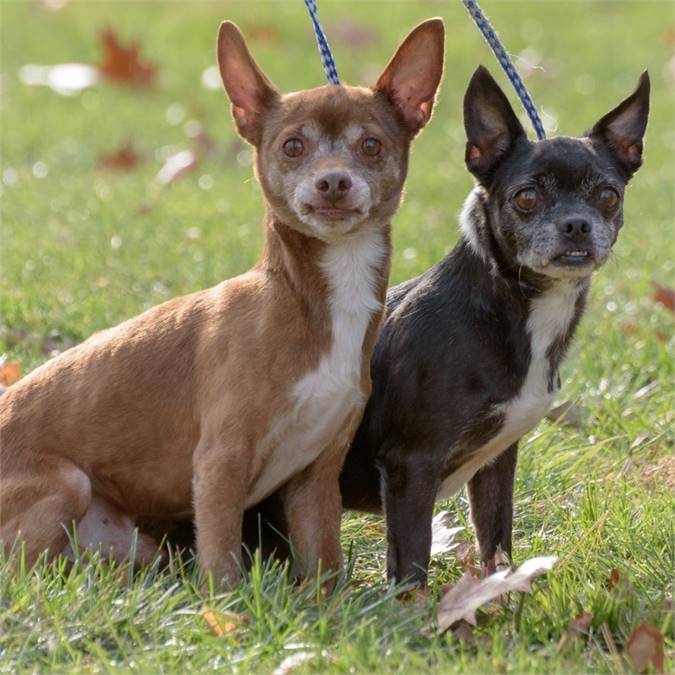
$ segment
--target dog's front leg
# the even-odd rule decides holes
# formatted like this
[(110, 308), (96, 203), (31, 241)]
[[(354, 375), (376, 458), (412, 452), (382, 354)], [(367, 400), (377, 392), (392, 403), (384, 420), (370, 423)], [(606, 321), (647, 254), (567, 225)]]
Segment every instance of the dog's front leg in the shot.
[(390, 581), (415, 583), (423, 588), (426, 584), (428, 567), (430, 556), (432, 535), (431, 526), (435, 501), (439, 486), (439, 472), (436, 466), (424, 461), (424, 457), (407, 454), (398, 457), (398, 452), (392, 451), (379, 465), (381, 476), (383, 502), (386, 519), (388, 547), (387, 554), (387, 576)]
[(468, 483), (468, 493), (470, 502), (472, 522), (475, 528), (480, 550), (481, 561), (487, 568), (488, 573), (496, 572), (494, 556), (498, 546), (511, 557), (512, 544), (513, 487), (517, 460), (517, 442), (506, 450), (493, 462), (480, 469)]
[(234, 587), (240, 581), (242, 524), (249, 479), (248, 458), (245, 453), (239, 453), (214, 445), (197, 453), (195, 458), (193, 494), (198, 557), (203, 587), (208, 589), (209, 575), (216, 586)]
[[(290, 541), (300, 567), (300, 573), (304, 576), (313, 576), (333, 571), (338, 573), (342, 568), (342, 553), (340, 543), (340, 530), (342, 510), (342, 503), (339, 486), (339, 476), (347, 447), (338, 447), (333, 450), (324, 452), (316, 461), (299, 474), (290, 479), (283, 489), (282, 496)], [(332, 577), (323, 585), (328, 592), (332, 589), (337, 581), (336, 577)]]

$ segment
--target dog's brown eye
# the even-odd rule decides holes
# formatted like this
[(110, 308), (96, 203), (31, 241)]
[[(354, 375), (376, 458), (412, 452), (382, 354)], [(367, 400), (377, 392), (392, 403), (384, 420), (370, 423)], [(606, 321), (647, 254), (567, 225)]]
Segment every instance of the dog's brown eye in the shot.
[(286, 156), (291, 157), (298, 157), (302, 155), (304, 151), (304, 145), (301, 139), (295, 138), (289, 138), (283, 145), (283, 150)]
[(521, 190), (517, 193), (514, 199), (516, 206), (523, 211), (531, 211), (538, 205), (539, 201), (537, 192), (534, 189), (529, 188)]
[(613, 189), (609, 188), (605, 188), (600, 191), (599, 196), (600, 200), (604, 208), (610, 208), (615, 207), (619, 200), (619, 194)]
[(377, 138), (369, 137), (364, 139), (361, 145), (362, 150), (365, 155), (372, 157), (377, 155), (381, 152), (382, 144)]

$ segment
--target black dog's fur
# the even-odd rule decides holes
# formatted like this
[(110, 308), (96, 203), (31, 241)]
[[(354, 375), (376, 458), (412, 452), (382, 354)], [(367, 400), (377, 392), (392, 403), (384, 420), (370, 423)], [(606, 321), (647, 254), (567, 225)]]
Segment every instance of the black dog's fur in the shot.
[[(586, 136), (530, 143), (503, 93), (484, 67), (476, 70), (465, 96), (465, 124), (468, 137), (466, 163), (478, 181), (462, 212), (463, 235), (453, 252), (426, 273), (388, 291), (387, 317), (372, 360), (373, 392), (343, 469), (341, 486), (345, 508), (386, 513), (388, 534), (388, 578), (425, 583), (430, 552), (432, 511), (445, 483), (451, 493), (467, 481), (472, 516), (483, 562), (489, 567), (498, 545), (511, 554), (512, 498), (518, 439), (542, 418), (559, 387), (558, 370), (584, 308), (592, 271), (606, 261), (622, 224), (623, 188), (640, 165), (649, 104), (649, 79), (644, 73), (635, 92), (598, 122)], [(266, 552), (276, 545), (278, 554), (287, 554), (286, 542), (272, 531), (286, 532), (281, 506), (274, 495), (247, 514), (245, 542), (252, 548), (261, 541)], [(266, 523), (260, 534), (257, 527), (259, 519)]]

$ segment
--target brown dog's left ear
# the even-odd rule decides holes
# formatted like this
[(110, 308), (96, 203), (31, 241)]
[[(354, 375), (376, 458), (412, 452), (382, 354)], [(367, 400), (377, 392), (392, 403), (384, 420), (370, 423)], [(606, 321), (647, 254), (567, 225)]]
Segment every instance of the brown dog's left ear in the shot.
[(646, 129), (649, 114), (650, 80), (647, 70), (641, 76), (635, 91), (615, 108), (598, 121), (588, 135), (592, 138), (599, 139), (607, 146), (616, 158), (620, 167), (624, 170), (628, 178), (633, 175), (642, 164), (643, 139)]
[(217, 45), (218, 61), (222, 80), (232, 104), (232, 111), (238, 131), (243, 138), (255, 145), (259, 144), (262, 131), (263, 114), (279, 97), (278, 91), (255, 62), (247, 47), (243, 35), (234, 22), (226, 21), (220, 25)]
[(442, 76), (444, 48), (444, 25), (442, 19), (434, 18), (423, 22), (413, 29), (400, 46), (376, 83), (374, 91), (386, 93), (398, 110), (413, 135), (426, 125), (430, 118), (433, 108), (435, 95)]

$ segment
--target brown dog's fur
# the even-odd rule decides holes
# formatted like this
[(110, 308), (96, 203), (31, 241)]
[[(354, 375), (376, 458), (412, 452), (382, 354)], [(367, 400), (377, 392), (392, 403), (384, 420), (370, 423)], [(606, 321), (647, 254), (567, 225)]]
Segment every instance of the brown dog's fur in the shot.
[[(305, 572), (340, 568), (339, 530), (341, 507), (338, 478), (346, 451), (370, 391), (369, 361), (381, 319), (389, 268), (389, 221), (399, 204), (411, 138), (428, 121), (441, 74), (443, 29), (439, 19), (419, 25), (403, 44), (374, 89), (326, 86), (281, 97), (256, 65), (235, 25), (225, 22), (219, 32), (218, 60), (240, 134), (257, 147), (256, 172), (267, 200), (263, 257), (249, 272), (204, 291), (171, 300), (91, 338), (35, 370), (0, 397), (0, 524), (6, 555), (19, 540), (31, 565), (44, 550), (52, 557), (67, 549), (67, 529), (78, 522), (81, 547), (101, 546), (119, 559), (127, 557), (134, 524), (195, 517), (200, 570), (232, 585), (239, 579), (242, 513), (247, 506), (280, 488), (292, 541)], [(319, 194), (319, 178), (342, 170), (355, 185), (346, 195)], [(146, 561), (156, 553), (156, 543), (148, 535), (139, 535), (136, 558)], [(363, 135), (379, 137), (383, 150), (377, 157), (366, 157), (360, 151)], [(304, 157), (290, 158), (282, 152), (289, 137), (303, 139)]]

